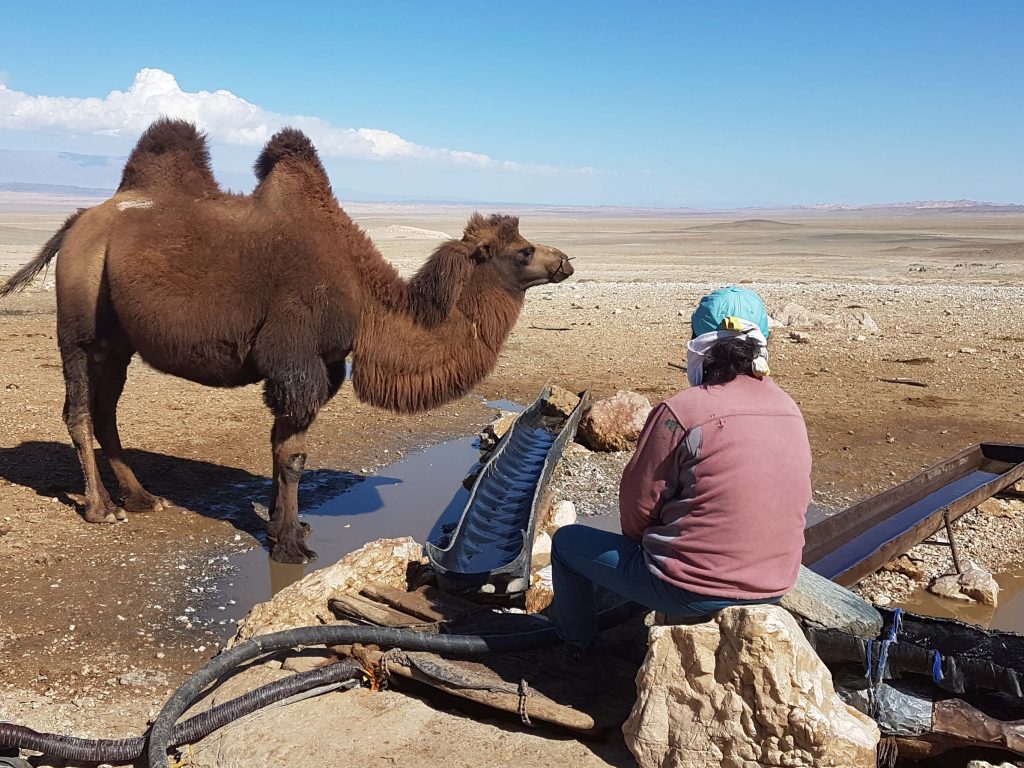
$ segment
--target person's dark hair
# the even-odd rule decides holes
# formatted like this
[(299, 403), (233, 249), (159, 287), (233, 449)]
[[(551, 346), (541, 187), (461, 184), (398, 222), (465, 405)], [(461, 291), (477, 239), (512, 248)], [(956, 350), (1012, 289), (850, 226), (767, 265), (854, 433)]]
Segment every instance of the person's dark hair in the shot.
[(718, 342), (707, 351), (704, 358), (702, 384), (709, 386), (728, 383), (740, 375), (753, 375), (753, 361), (758, 357), (760, 346), (758, 341), (747, 336), (735, 336)]

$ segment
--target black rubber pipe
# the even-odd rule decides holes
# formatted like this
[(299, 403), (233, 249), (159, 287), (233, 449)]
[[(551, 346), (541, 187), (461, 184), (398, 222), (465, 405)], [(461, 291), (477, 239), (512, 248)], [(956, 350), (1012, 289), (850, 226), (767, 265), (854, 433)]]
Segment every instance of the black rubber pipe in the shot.
[[(246, 694), (214, 707), (179, 724), (173, 730), (170, 745), (175, 746), (194, 743), (229, 723), (279, 701), (316, 688), (358, 678), (364, 673), (361, 665), (351, 659), (290, 676), (257, 688)], [(47, 756), (82, 762), (129, 764), (141, 756), (145, 746), (145, 737), (118, 739), (86, 739), (41, 732), (23, 726), (0, 722), (0, 746), (11, 746), (43, 753)]]
[[(514, 652), (541, 649), (561, 642), (553, 626), (516, 634), (488, 635), (451, 635), (390, 628), (338, 625), (322, 625), (300, 628), (254, 637), (220, 654), (190, 676), (167, 701), (150, 729), (146, 763), (151, 768), (167, 768), (168, 747), (173, 738), (174, 724), (202, 691), (231, 669), (266, 653), (300, 646), (356, 644), (371, 645), (415, 651), (426, 651), (455, 656), (470, 656), (498, 652)], [(636, 603), (626, 602), (604, 611), (598, 618), (601, 629), (621, 624), (644, 609)]]
[[(411, 630), (358, 626), (323, 625), (293, 629), (252, 638), (220, 654), (191, 675), (169, 698), (149, 731), (146, 753), (149, 768), (167, 768), (168, 747), (195, 742), (232, 721), (282, 699), (324, 685), (357, 677), (363, 672), (358, 663), (348, 660), (276, 681), (176, 725), (179, 718), (208, 686), (233, 669), (253, 659), (274, 651), (303, 646), (354, 644), (373, 645), (457, 656), (481, 655), (494, 652), (513, 652), (539, 649), (560, 643), (553, 626), (516, 634), (454, 635), (416, 632)], [(39, 732), (13, 723), (0, 723), (0, 746), (12, 746), (42, 752), (50, 756), (87, 762), (130, 763), (140, 756), (147, 742), (144, 737), (115, 740), (93, 740)], [(605, 628), (622, 623), (645, 609), (635, 603), (624, 603), (604, 611), (599, 618), (599, 627)]]

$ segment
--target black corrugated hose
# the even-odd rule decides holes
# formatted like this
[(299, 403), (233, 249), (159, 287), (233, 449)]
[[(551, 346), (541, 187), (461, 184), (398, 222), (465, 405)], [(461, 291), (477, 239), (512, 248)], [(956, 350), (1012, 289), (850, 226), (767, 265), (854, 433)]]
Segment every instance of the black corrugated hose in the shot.
[[(290, 676), (255, 689), (244, 695), (212, 708), (175, 726), (171, 739), (171, 746), (195, 743), (216, 730), (259, 709), (303, 692), (361, 677), (364, 671), (360, 664), (352, 660), (346, 660)], [(24, 726), (0, 722), (0, 746), (13, 746), (43, 753), (48, 756), (76, 761), (117, 764), (133, 763), (144, 751), (146, 737), (118, 739), (85, 739), (35, 731)]]
[[(452, 656), (473, 656), (496, 652), (515, 652), (539, 649), (561, 643), (553, 626), (514, 634), (459, 635), (421, 632), (405, 629), (342, 625), (322, 625), (293, 629), (252, 638), (220, 654), (191, 675), (169, 698), (150, 729), (146, 747), (147, 765), (151, 768), (166, 768), (169, 746), (194, 742), (231, 721), (273, 702), (332, 681), (350, 679), (363, 671), (355, 662), (343, 662), (296, 675), (267, 685), (176, 726), (177, 721), (205, 689), (227, 673), (247, 662), (275, 651), (299, 647), (359, 644), (437, 653)], [(51, 734), (40, 734), (22, 726), (0, 723), (0, 744), (41, 751), (49, 755), (89, 762), (127, 763), (140, 756), (143, 738), (116, 740), (89, 740)], [(599, 618), (600, 627), (605, 628), (621, 624), (644, 609), (633, 603), (624, 603), (603, 612)]]

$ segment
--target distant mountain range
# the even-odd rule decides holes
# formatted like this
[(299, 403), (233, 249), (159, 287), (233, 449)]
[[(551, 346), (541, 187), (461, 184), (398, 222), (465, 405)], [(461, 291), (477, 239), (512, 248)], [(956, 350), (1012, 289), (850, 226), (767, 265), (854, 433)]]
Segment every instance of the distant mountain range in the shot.
[(860, 210), (905, 210), (939, 211), (952, 210), (979, 212), (1024, 212), (1024, 204), (1000, 203), (961, 199), (957, 200), (936, 200), (882, 203), (863, 205), (833, 204), (824, 204), (801, 206), (791, 206), (794, 208), (825, 211)]
[[(920, 213), (1024, 213), (1024, 204), (1006, 204), (971, 200), (934, 200), (857, 205), (837, 203), (779, 206), (756, 206), (741, 208), (662, 208), (615, 206), (556, 206), (515, 204), (499, 201), (441, 199), (373, 193), (352, 189), (335, 188), (336, 195), (342, 200), (372, 203), (412, 203), (420, 205), (455, 205), (459, 206), (498, 205), (509, 208), (528, 208), (549, 210), (568, 214), (590, 212), (643, 215), (663, 214), (692, 215), (738, 211), (804, 212), (825, 214), (832, 213), (840, 214), (860, 211), (893, 214)], [(88, 155), (66, 152), (24, 150), (16, 151), (0, 149), (0, 191), (76, 197), (107, 197), (117, 188), (125, 156)], [(218, 173), (219, 180), (231, 189), (244, 190), (251, 188), (253, 181), (249, 173)]]

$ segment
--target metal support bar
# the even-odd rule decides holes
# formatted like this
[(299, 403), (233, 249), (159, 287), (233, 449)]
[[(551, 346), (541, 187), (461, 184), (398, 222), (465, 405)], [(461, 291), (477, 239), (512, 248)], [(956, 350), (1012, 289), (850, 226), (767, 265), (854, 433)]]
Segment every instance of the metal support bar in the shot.
[(943, 516), (948, 541), (940, 541), (932, 539), (926, 539), (920, 543), (935, 546), (941, 546), (950, 548), (955, 571), (958, 575), (963, 573), (954, 535), (948, 513), (946, 511)]
[(948, 510), (944, 514), (945, 526), (946, 530), (955, 570), (958, 575), (963, 573), (960, 563), (958, 550), (957, 549), (954, 535), (949, 517)]

